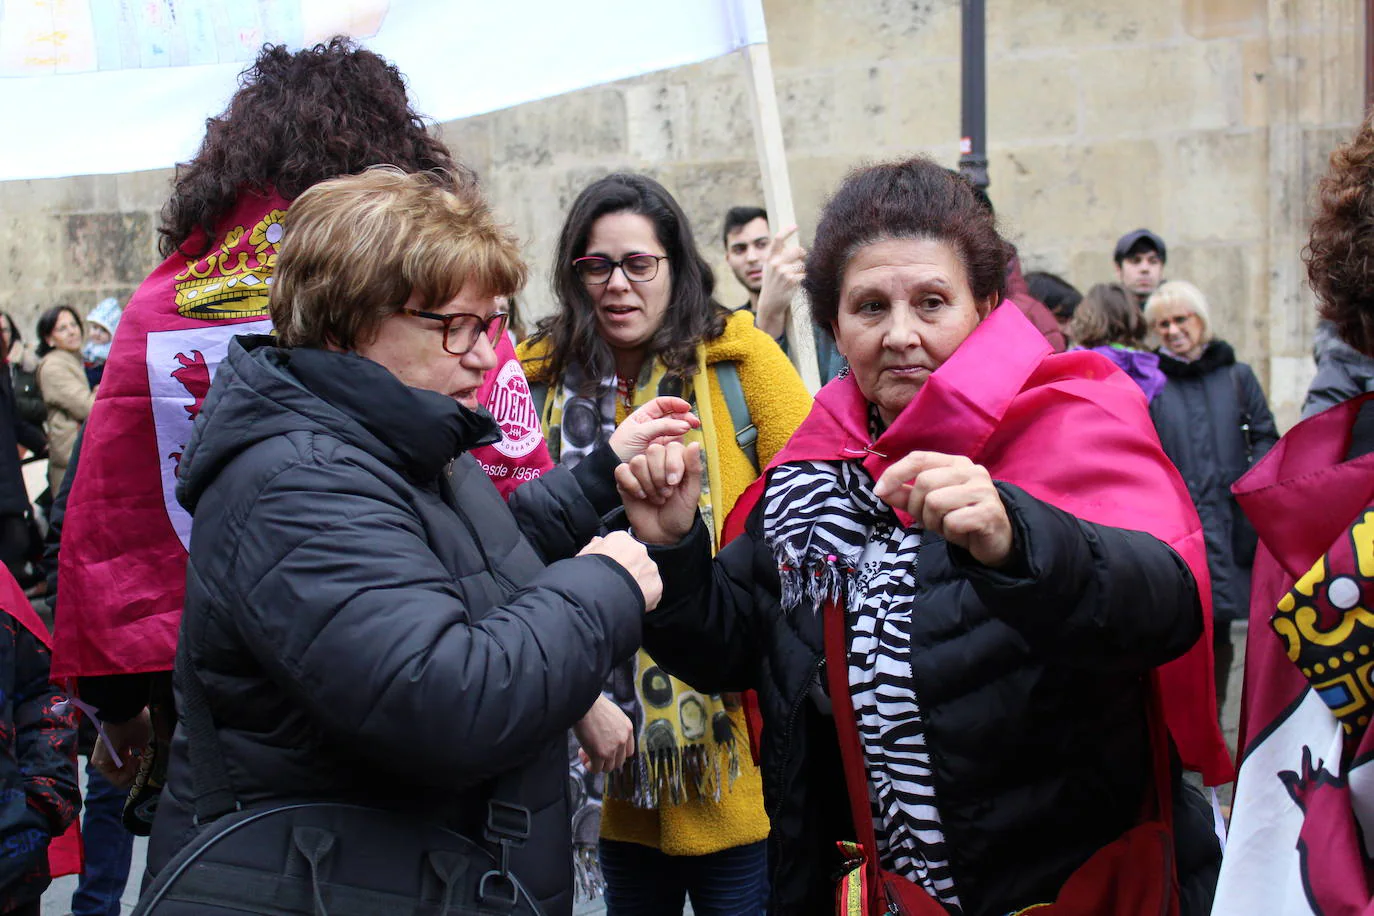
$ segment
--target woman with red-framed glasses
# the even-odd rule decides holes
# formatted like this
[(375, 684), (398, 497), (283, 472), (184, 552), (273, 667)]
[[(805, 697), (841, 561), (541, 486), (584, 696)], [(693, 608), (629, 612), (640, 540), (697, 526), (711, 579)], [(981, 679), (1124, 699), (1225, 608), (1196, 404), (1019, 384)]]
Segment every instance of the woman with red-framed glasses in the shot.
[[(576, 466), (633, 410), (657, 396), (672, 395), (687, 399), (703, 422), (688, 436), (704, 445), (709, 471), (701, 508), (717, 531), (736, 499), (800, 424), (813, 401), (790, 363), (769, 335), (755, 328), (749, 311), (730, 312), (713, 299), (714, 276), (696, 249), (688, 219), (666, 188), (646, 176), (617, 173), (595, 182), (578, 195), (563, 226), (552, 274), (558, 309), (519, 350), (541, 411), (544, 430), (555, 462)], [(760, 774), (751, 759), (739, 695), (706, 695), (665, 673), (643, 652), (615, 672), (603, 696), (575, 729), (582, 755), (571, 762), (580, 809), (574, 817), (575, 856), (582, 886), (595, 889), (604, 880), (608, 913), (681, 913), (686, 895), (697, 912), (756, 914), (765, 909), (767, 818), (763, 810)]]

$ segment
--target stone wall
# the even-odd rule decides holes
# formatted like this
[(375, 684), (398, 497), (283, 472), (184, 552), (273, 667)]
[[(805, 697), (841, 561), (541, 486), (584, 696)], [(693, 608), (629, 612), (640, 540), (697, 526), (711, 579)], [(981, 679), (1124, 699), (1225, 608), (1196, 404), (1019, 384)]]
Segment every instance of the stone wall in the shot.
[[(1352, 132), (1362, 112), (1362, 20), (1356, 0), (987, 0), (991, 196), (1028, 269), (1051, 269), (1083, 287), (1112, 277), (1111, 248), (1116, 236), (1143, 224), (1160, 233), (1171, 246), (1167, 275), (1196, 281), (1211, 298), (1217, 328), (1260, 372), (1284, 426), (1293, 421), (1310, 373), (1311, 302), (1299, 260), (1312, 186), (1333, 146)], [(535, 272), (524, 302), (534, 315), (548, 310), (547, 268), (562, 218), (576, 193), (590, 180), (617, 168), (648, 172), (674, 191), (696, 225), (700, 246), (718, 270), (721, 300), (734, 305), (745, 298), (720, 258), (719, 218), (730, 205), (762, 201), (741, 60), (731, 57), (588, 90), (442, 126), (456, 154), (482, 173), (494, 204), (521, 236)], [(806, 239), (828, 191), (857, 162), (925, 152), (953, 165), (959, 132), (959, 0), (764, 0), (798, 219)], [(155, 224), (171, 173), (165, 172), (0, 184), (0, 304), (25, 322), (55, 301), (89, 306), (106, 294), (126, 295), (155, 262)], [(572, 49), (569, 53), (613, 53), (613, 49)]]

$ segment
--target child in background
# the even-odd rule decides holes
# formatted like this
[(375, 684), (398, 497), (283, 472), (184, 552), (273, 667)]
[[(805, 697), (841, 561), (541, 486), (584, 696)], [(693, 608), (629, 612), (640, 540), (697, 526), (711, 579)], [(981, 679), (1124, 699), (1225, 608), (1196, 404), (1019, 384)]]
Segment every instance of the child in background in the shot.
[(117, 329), (122, 313), (118, 300), (112, 296), (100, 301), (86, 317), (87, 331), (87, 339), (82, 350), (84, 365), (91, 388), (97, 387), (102, 379), (104, 367), (109, 355), (114, 335)]
[(1159, 367), (1159, 355), (1140, 348), (1146, 332), (1145, 321), (1124, 287), (1116, 283), (1103, 283), (1092, 287), (1075, 310), (1069, 332), (1075, 344), (1102, 354), (1115, 363), (1142, 389), (1148, 402), (1153, 400), (1164, 387), (1166, 379)]

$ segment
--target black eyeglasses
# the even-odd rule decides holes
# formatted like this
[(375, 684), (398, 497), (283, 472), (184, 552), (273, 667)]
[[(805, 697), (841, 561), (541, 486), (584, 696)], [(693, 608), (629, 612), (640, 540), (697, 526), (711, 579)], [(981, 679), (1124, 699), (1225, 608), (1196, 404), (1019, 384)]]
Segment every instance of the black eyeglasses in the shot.
[(600, 256), (587, 256), (574, 260), (573, 267), (583, 281), (588, 284), (599, 285), (608, 283), (616, 267), (620, 267), (628, 281), (640, 283), (654, 279), (659, 269), (659, 262), (668, 257), (636, 252), (617, 261)]
[(485, 333), (494, 346), (505, 332), (509, 315), (504, 312), (494, 312), (488, 317), (467, 313), (440, 314), (402, 307), (401, 312), (408, 315), (442, 322), (444, 333), (442, 346), (447, 353), (457, 356), (465, 355), (473, 349), (481, 335)]

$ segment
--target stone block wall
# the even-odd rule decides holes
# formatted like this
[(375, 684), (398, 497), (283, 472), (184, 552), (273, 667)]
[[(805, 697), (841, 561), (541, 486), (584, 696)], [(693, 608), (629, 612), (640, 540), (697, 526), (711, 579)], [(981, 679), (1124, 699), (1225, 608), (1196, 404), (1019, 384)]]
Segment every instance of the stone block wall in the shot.
[[(1212, 299), (1215, 325), (1259, 371), (1284, 426), (1293, 421), (1310, 373), (1311, 302), (1300, 260), (1311, 192), (1332, 147), (1352, 133), (1362, 113), (1363, 51), (1361, 5), (1348, 0), (987, 0), (988, 72), (991, 196), (1028, 269), (1053, 269), (1081, 287), (1112, 278), (1111, 247), (1119, 234), (1142, 225), (1158, 231), (1171, 246), (1167, 275), (1196, 281)], [(534, 271), (523, 303), (534, 316), (550, 309), (548, 266), (563, 216), (577, 192), (593, 178), (621, 168), (651, 173), (676, 194), (696, 226), (700, 248), (717, 269), (720, 299), (733, 306), (746, 297), (723, 264), (719, 219), (730, 205), (763, 201), (742, 62), (731, 56), (443, 125), (443, 134), (458, 156), (480, 172), (495, 206), (519, 233)], [(801, 238), (808, 238), (826, 196), (856, 163), (923, 152), (953, 166), (959, 133), (959, 0), (764, 0)], [(45, 306), (61, 301), (88, 307), (104, 295), (127, 295), (155, 262), (157, 212), (166, 195), (171, 171), (0, 184), (0, 305), (27, 323)], [(569, 49), (569, 53), (609, 53), (610, 49)]]

